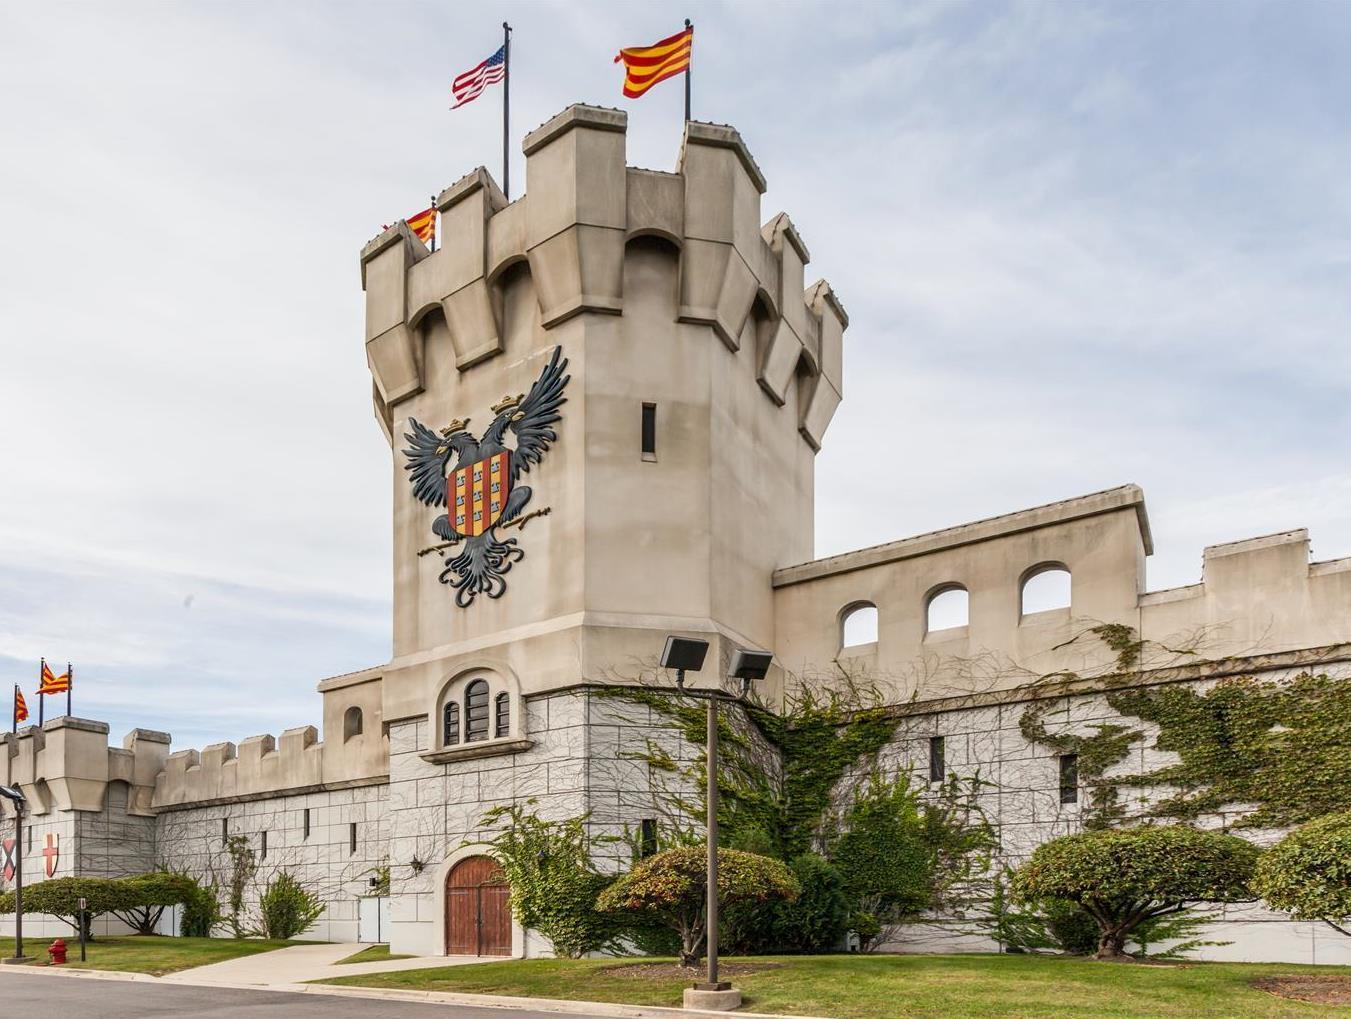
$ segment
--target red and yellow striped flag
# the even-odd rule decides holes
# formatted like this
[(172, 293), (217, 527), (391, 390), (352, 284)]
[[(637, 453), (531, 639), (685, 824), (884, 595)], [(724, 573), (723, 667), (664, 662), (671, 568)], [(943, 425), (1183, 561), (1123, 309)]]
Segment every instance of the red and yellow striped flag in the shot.
[(28, 719), (29, 715), (25, 700), (19, 687), (16, 685), (14, 689), (14, 698), (13, 719), (15, 725)]
[(39, 695), (54, 694), (69, 691), (71, 684), (71, 680), (69, 668), (59, 676), (55, 675), (44, 659), (41, 664)]
[(630, 98), (640, 97), (654, 85), (673, 76), (687, 71), (691, 61), (693, 27), (687, 28), (651, 46), (626, 48), (620, 50), (614, 62), (623, 62), (625, 69), (623, 95)]
[(435, 235), (436, 219), (436, 209), (434, 206), (407, 217), (406, 221), (411, 231), (426, 244), (430, 245)]

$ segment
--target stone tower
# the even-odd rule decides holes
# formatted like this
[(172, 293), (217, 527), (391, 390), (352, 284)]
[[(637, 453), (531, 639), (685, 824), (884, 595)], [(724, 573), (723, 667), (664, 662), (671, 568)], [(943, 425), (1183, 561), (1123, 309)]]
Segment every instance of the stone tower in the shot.
[[(466, 670), (495, 667), (510, 677), (513, 698), (609, 678), (656, 656), (667, 632), (697, 633), (715, 642), (708, 679), (731, 646), (774, 647), (773, 569), (812, 558), (814, 457), (841, 395), (842, 337), (848, 319), (827, 283), (803, 284), (808, 250), (786, 214), (760, 224), (764, 179), (737, 131), (726, 126), (689, 122), (674, 174), (625, 166), (625, 113), (580, 105), (568, 108), (525, 138), (527, 193), (510, 204), (482, 167), (438, 196), (444, 246), (432, 253), (400, 222), (362, 250), (367, 349), (377, 418), (392, 446), (394, 494), (394, 659), (384, 671), (385, 721), (427, 713), (440, 687)], [(480, 596), (463, 609), (440, 580), (443, 553), (417, 554), (440, 541), (430, 529), (439, 512), (414, 498), (404, 451), (412, 419), (438, 432), (454, 419), (469, 418), (468, 432), (481, 436), (503, 396), (527, 393), (558, 347), (570, 376), (554, 443), (520, 481), (533, 489), (529, 509), (550, 511), (500, 535), (515, 537), (523, 557), (510, 568), (502, 597)]]

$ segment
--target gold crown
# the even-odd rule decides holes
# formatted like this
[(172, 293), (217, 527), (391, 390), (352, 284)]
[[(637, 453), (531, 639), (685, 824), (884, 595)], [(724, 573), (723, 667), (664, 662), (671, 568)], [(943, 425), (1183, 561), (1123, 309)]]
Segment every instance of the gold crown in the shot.
[(524, 398), (524, 394), (518, 394), (515, 396), (507, 395), (499, 402), (490, 408), (494, 414), (500, 414), (505, 410), (519, 404)]
[(448, 438), (453, 434), (457, 432), (466, 430), (469, 423), (469, 419), (460, 419), (458, 418), (453, 420), (445, 427), (441, 431), (442, 436)]

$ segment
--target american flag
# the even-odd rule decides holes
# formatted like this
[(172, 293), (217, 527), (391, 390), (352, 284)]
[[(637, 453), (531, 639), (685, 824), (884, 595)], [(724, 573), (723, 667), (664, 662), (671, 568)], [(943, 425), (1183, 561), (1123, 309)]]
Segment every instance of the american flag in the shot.
[(476, 99), (487, 85), (504, 80), (506, 48), (504, 43), (494, 54), (478, 65), (455, 78), (451, 86), (456, 103), (450, 108), (456, 108)]

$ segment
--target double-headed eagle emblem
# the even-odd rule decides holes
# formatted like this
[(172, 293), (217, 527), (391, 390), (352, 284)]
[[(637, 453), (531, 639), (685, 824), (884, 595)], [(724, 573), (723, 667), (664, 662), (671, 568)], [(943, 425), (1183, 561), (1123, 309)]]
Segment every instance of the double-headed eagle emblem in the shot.
[[(478, 440), (467, 429), (469, 419), (456, 419), (438, 433), (410, 418), (411, 432), (404, 436), (411, 445), (403, 451), (414, 497), (428, 506), (447, 508), (432, 524), (432, 530), (444, 543), (419, 551), (419, 555), (444, 551), (445, 568), (438, 579), (455, 589), (455, 604), (467, 608), (480, 593), (496, 599), (506, 591), (505, 573), (525, 555), (516, 538), (500, 539), (496, 531), (523, 526), (529, 519), (549, 513), (549, 507), (524, 513), (533, 491), (518, 482), (521, 475), (540, 462), (557, 435), (552, 426), (561, 419), (559, 408), (566, 401), (563, 392), (571, 377), (564, 374), (568, 361), (561, 358), (561, 347), (555, 347), (548, 363), (526, 396), (507, 397), (491, 408), (496, 417)], [(504, 444), (508, 430), (515, 435), (515, 449)]]

